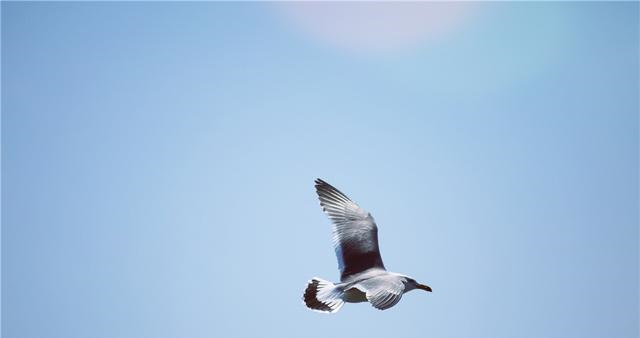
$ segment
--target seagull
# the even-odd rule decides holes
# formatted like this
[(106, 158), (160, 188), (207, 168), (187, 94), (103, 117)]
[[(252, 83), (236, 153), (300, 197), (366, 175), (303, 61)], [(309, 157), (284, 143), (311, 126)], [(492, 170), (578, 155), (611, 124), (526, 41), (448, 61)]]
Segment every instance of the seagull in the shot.
[(339, 310), (346, 302), (351, 303), (368, 302), (377, 309), (382, 310), (390, 308), (398, 303), (404, 293), (417, 289), (432, 292), (431, 288), (406, 275), (387, 271), (383, 264), (378, 245), (377, 226), (372, 216), (337, 189), (321, 179), (315, 179), (315, 186), (322, 208), (333, 224), (333, 244), (338, 261), (339, 269), (341, 274), (340, 283), (333, 283), (314, 276), (308, 283), (302, 298), (309, 309), (320, 312), (333, 313)]

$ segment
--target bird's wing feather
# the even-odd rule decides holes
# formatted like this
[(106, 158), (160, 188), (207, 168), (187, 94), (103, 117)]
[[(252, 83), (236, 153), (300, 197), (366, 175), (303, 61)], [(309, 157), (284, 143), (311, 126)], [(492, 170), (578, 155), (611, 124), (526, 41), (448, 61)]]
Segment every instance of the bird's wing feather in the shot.
[(323, 210), (333, 223), (333, 242), (341, 273), (341, 280), (345, 280), (347, 276), (364, 271), (371, 268), (385, 269), (379, 250), (376, 222), (371, 215), (334, 187), (320, 179), (316, 179), (315, 186)]
[(397, 276), (386, 275), (388, 276), (381, 276), (367, 279), (358, 283), (354, 287), (365, 293), (367, 299), (371, 304), (371, 305), (380, 310), (385, 310), (397, 304), (400, 300), (404, 292), (404, 284)]

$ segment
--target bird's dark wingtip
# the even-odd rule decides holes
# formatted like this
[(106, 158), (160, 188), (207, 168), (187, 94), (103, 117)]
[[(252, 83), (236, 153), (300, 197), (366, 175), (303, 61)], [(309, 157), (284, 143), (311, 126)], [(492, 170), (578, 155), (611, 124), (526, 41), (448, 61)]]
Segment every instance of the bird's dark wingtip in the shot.
[(325, 181), (319, 178), (318, 178), (314, 181), (315, 183), (315, 189), (319, 191), (330, 187), (332, 186)]
[(322, 199), (323, 194), (324, 195), (331, 195), (338, 196), (345, 200), (350, 201), (348, 197), (333, 186), (325, 181), (319, 178), (318, 177), (315, 181), (315, 185), (316, 191), (320, 198)]

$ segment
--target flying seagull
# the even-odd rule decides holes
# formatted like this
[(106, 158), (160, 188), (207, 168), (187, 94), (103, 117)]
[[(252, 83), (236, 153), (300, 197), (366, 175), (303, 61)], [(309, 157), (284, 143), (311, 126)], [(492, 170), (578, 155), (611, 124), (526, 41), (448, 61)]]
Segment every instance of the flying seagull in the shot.
[(364, 302), (368, 301), (374, 307), (381, 310), (387, 309), (398, 303), (404, 293), (416, 289), (432, 292), (429, 286), (419, 283), (414, 279), (405, 275), (386, 271), (379, 250), (377, 231), (377, 226), (371, 214), (361, 208), (344, 194), (321, 179), (315, 179), (315, 187), (323, 210), (333, 223), (333, 244), (338, 261), (341, 278), (340, 283), (334, 283), (315, 277), (308, 282), (303, 298), (306, 306), (312, 310), (328, 313), (337, 312), (346, 302), (353, 303)]

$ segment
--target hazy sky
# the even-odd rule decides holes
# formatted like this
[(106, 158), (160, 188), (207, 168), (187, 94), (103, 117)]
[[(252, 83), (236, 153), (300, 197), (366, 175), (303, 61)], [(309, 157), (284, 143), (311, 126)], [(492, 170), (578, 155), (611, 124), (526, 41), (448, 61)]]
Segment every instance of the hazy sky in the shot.
[[(195, 337), (638, 337), (638, 213), (639, 3), (491, 3), (438, 5), (242, 3), (2, 3), (2, 336), (6, 338)], [(405, 273), (433, 287), (434, 293), (411, 292), (391, 310), (381, 312), (366, 304), (347, 304), (334, 316), (307, 311), (300, 298), (308, 278), (338, 279), (337, 263), (330, 242), (330, 224), (319, 208), (312, 184), (317, 176), (335, 185), (373, 214), (379, 225), (382, 256), (389, 270)]]

